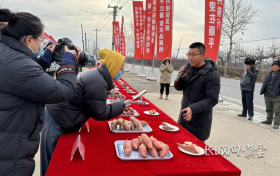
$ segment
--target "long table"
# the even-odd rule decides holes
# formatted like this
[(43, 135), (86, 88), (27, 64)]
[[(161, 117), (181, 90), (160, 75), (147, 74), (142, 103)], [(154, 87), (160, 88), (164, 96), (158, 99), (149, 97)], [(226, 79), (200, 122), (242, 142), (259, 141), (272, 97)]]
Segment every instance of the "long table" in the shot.
[[(241, 171), (230, 162), (220, 155), (210, 155), (194, 156), (183, 153), (179, 150), (176, 142), (182, 143), (185, 141), (190, 141), (205, 149), (206, 145), (186, 130), (179, 125), (172, 119), (148, 100), (144, 98), (142, 99), (150, 104), (146, 106), (142, 106), (135, 104), (130, 105), (141, 115), (137, 119), (150, 122), (150, 125), (153, 130), (148, 136), (152, 135), (158, 139), (169, 145), (171, 153), (175, 156), (169, 160), (155, 161), (122, 161), (117, 157), (114, 142), (118, 140), (130, 140), (140, 135), (141, 134), (119, 134), (111, 132), (108, 125), (108, 121), (97, 121), (90, 118), (89, 123), (90, 133), (83, 129), (81, 132), (77, 132), (61, 135), (52, 157), (46, 176), (89, 176), (93, 175), (102, 176), (127, 176), (144, 176), (157, 175), (155, 176), (188, 175), (233, 176), (237, 176), (241, 175)], [(70, 156), (73, 145), (79, 133), (85, 145), (85, 161), (78, 155), (74, 155), (73, 161), (70, 161)], [(163, 122), (167, 122), (180, 128), (178, 132), (167, 132), (160, 129), (159, 126)], [(154, 109), (161, 114), (158, 116), (153, 116), (145, 115), (143, 112), (150, 109)], [(131, 99), (131, 94), (126, 93), (117, 82), (115, 82), (121, 93), (126, 96), (126, 99)], [(123, 80), (121, 81), (125, 82), (134, 92), (138, 93)], [(129, 117), (121, 117), (125, 119)]]

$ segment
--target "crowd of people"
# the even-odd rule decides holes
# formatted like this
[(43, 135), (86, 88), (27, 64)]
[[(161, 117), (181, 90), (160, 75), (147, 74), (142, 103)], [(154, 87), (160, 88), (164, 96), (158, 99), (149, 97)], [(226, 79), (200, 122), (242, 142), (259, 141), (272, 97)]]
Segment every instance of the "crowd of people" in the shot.
[[(1, 34), (0, 43), (0, 126), (0, 175), (27, 176), (33, 174), (35, 166), (34, 157), (38, 150), (39, 142), (41, 147), (40, 157), (41, 175), (45, 175), (60, 134), (75, 132), (90, 118), (103, 121), (109, 120), (120, 115), (125, 107), (129, 104), (129, 100), (119, 100), (107, 106), (106, 102), (108, 91), (114, 88), (113, 80), (119, 79), (123, 71), (125, 57), (119, 53), (108, 49), (100, 49), (99, 54), (101, 66), (79, 74), (79, 61), (81, 50), (77, 49), (71, 50), (66, 46), (60, 66), (55, 73), (55, 77), (47, 72), (54, 60), (52, 56), (55, 48), (53, 44), (44, 42), (44, 25), (39, 18), (27, 12), (18, 12), (14, 13), (7, 9), (0, 9), (0, 30)], [(211, 129), (213, 108), (218, 102), (220, 90), (220, 79), (215, 62), (205, 57), (205, 47), (203, 43), (195, 42), (189, 46), (188, 56), (189, 64), (178, 72), (183, 75), (173, 84), (176, 90), (183, 91), (183, 95), (178, 123), (199, 139), (204, 142), (209, 138)], [(280, 61), (275, 61), (272, 66), (272, 71), (267, 76), (261, 91), (265, 98), (267, 114), (267, 120), (261, 123), (271, 124), (274, 118), (274, 129), (279, 128), (280, 116)], [(240, 82), (242, 94), (243, 112), (238, 116), (247, 117), (247, 111), (251, 121), (254, 115), (253, 100), (253, 94), (258, 71), (255, 67), (254, 59), (246, 58), (245, 62), (246, 68)], [(166, 58), (160, 67), (160, 99), (163, 99), (164, 88), (166, 93), (165, 99), (168, 100), (169, 90), (173, 68), (170, 58)]]

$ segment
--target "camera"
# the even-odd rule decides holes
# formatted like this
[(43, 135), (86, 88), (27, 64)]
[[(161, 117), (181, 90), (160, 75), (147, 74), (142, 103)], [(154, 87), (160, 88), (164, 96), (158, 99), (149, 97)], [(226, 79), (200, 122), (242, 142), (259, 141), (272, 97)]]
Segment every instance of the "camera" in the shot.
[[(61, 38), (63, 39), (59, 39), (56, 46), (55, 47), (52, 57), (52, 60), (60, 64), (63, 59), (63, 56), (65, 51), (64, 47), (67, 46), (69, 50), (76, 50), (78, 52), (77, 48), (75, 46), (69, 38)], [(85, 66), (85, 64), (88, 60), (89, 55), (83, 51), (81, 51), (79, 55), (78, 62), (79, 65), (84, 66)]]

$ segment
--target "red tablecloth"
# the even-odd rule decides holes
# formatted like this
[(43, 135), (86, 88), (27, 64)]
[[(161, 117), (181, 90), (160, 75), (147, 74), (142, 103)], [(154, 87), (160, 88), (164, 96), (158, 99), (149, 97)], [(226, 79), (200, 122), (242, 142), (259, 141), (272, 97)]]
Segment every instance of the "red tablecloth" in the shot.
[[(200, 141), (154, 105), (144, 97), (144, 101), (151, 103), (147, 106), (141, 106), (136, 104), (132, 104), (132, 107), (137, 110), (140, 115), (137, 119), (149, 121), (150, 125), (153, 130), (148, 136), (152, 135), (158, 139), (169, 145), (171, 151), (174, 155), (172, 159), (163, 161), (122, 161), (117, 157), (114, 142), (118, 140), (133, 139), (141, 134), (117, 134), (111, 132), (108, 125), (108, 121), (96, 121), (92, 119), (89, 120), (90, 132), (88, 133), (84, 128), (80, 133), (77, 132), (69, 134), (65, 134), (60, 137), (51, 161), (46, 176), (88, 176), (92, 175), (103, 176), (113, 175), (111, 176), (137, 175), (142, 176), (147, 175), (159, 175), (163, 176), (180, 175), (208, 175), (217, 176), (222, 175), (233, 176), (237, 176), (241, 175), (241, 171), (237, 167), (221, 156), (205, 156), (194, 156), (185, 154), (178, 150), (177, 142), (191, 141), (204, 149), (206, 145)], [(73, 161), (70, 161), (70, 156), (73, 145), (78, 135), (80, 134), (85, 146), (85, 160), (83, 161), (79, 155), (75, 155)], [(178, 126), (180, 130), (177, 132), (170, 132), (162, 131), (159, 127), (162, 121)], [(161, 114), (158, 116), (149, 116), (144, 114), (143, 111), (153, 109), (154, 109)], [(131, 95), (126, 93), (117, 82), (115, 82), (121, 93), (125, 95), (127, 99), (131, 99)], [(136, 92), (133, 88), (128, 85), (133, 90)]]

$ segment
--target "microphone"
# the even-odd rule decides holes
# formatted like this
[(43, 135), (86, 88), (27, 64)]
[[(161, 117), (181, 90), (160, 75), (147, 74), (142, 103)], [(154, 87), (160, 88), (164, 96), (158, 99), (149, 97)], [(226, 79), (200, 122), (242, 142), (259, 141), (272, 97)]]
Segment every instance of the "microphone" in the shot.
[(189, 62), (185, 67), (183, 71), (178, 75), (175, 81), (178, 82), (186, 71), (189, 69), (190, 65)]

